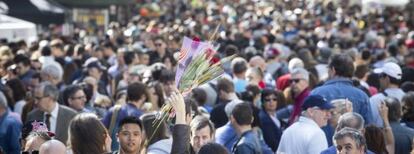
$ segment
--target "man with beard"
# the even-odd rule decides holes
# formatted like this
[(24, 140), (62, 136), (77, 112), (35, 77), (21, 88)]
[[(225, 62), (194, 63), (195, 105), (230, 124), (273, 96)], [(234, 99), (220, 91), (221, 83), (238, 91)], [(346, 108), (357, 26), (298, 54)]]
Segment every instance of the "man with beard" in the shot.
[(120, 122), (119, 127), (120, 128), (117, 134), (117, 136), (120, 146), (119, 150), (114, 152), (113, 154), (136, 154), (141, 153), (141, 145), (143, 140), (142, 124), (140, 120), (138, 118), (130, 116), (125, 118)]

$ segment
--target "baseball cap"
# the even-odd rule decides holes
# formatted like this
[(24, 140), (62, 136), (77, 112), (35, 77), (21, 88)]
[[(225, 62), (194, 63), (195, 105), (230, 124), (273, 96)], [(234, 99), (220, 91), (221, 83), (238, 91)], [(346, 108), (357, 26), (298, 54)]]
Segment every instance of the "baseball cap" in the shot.
[(395, 63), (391, 62), (389, 62), (385, 63), (381, 68), (374, 69), (374, 73), (379, 74), (383, 73), (387, 74), (387, 75), (397, 79), (400, 80), (402, 77), (402, 71), (400, 66)]
[(314, 107), (317, 107), (321, 109), (328, 110), (334, 108), (334, 106), (330, 103), (327, 100), (327, 99), (319, 95), (309, 95), (309, 96), (305, 98), (304, 103), (302, 106), (302, 110), (306, 110), (306, 109)]

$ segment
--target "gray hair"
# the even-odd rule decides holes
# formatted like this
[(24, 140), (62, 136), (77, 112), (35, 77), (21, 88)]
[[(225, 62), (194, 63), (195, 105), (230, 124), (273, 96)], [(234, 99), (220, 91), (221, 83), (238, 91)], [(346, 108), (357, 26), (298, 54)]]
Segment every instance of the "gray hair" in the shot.
[(8, 103), (6, 98), (3, 92), (0, 91), (0, 108), (7, 108), (8, 107)]
[(334, 99), (336, 100), (332, 100), (331, 103), (331, 104), (335, 106), (335, 107), (339, 112), (340, 115), (342, 115), (346, 113), (347, 111), (347, 106), (351, 106), (349, 107), (353, 108), (352, 103), (353, 102), (351, 102), (347, 99)]
[(62, 80), (63, 74), (63, 70), (59, 65), (59, 64), (49, 64), (45, 66), (41, 69), (41, 73), (46, 74), (57, 80)]
[(57, 101), (59, 97), (59, 92), (58, 88), (49, 82), (44, 82), (40, 83), (36, 89), (37, 90), (41, 90), (43, 92), (43, 96), (45, 96), (52, 97), (54, 101)]
[(334, 141), (335, 145), (337, 145), (337, 141), (342, 139), (346, 137), (348, 137), (355, 141), (356, 146), (358, 149), (365, 148), (362, 150), (366, 151), (367, 146), (366, 145), (366, 140), (361, 132), (357, 130), (352, 128), (347, 127), (334, 134)]
[(336, 130), (337, 132), (345, 128), (345, 127), (349, 127), (354, 129), (361, 130), (364, 128), (364, 122), (365, 122), (363, 118), (360, 114), (353, 112), (350, 112), (346, 113), (339, 117), (338, 124)]
[(309, 73), (306, 69), (298, 67), (296, 68), (294, 68), (291, 73), (292, 77), (293, 75), (297, 75), (299, 74), (303, 76), (303, 80), (304, 79), (307, 81), (309, 81)]

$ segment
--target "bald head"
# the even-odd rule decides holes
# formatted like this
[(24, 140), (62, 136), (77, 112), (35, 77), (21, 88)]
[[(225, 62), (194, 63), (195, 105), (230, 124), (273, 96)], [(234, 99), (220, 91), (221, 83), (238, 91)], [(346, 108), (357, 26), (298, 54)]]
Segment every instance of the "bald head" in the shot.
[(249, 65), (252, 67), (258, 67), (263, 71), (266, 67), (266, 63), (264, 59), (260, 56), (255, 56), (251, 58), (249, 62)]
[(50, 140), (42, 144), (39, 150), (39, 153), (42, 154), (66, 154), (66, 146), (61, 142), (57, 140)]

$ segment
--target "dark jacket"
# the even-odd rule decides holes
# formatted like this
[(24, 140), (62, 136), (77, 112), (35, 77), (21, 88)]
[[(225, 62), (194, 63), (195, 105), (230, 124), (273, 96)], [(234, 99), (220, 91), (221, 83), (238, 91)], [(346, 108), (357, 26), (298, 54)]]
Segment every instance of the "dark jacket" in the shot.
[(195, 153), (191, 146), (190, 141), (190, 126), (181, 124), (177, 124), (179, 125), (174, 125), (172, 133), (173, 140), (172, 145), (171, 154), (195, 154)]
[(398, 122), (391, 122), (390, 125), (391, 126), (394, 137), (395, 145), (395, 153), (398, 154), (408, 154), (411, 152), (412, 148), (411, 149), (412, 142), (414, 135), (414, 130), (410, 128), (403, 126)]
[(282, 135), (282, 129), (276, 125), (268, 114), (263, 110), (261, 110), (259, 114), (260, 121), (260, 125), (263, 132), (263, 137), (266, 143), (274, 152), (277, 151), (278, 146)]
[(244, 132), (241, 136), (236, 142), (233, 148), (232, 149), (232, 153), (237, 154), (262, 154), (262, 147), (261, 147), (259, 139), (258, 139), (256, 134), (254, 134), (252, 130), (251, 130)]
[[(70, 108), (63, 105), (59, 105), (58, 114), (56, 122), (56, 127), (55, 138), (63, 143), (66, 143), (68, 138), (68, 130), (70, 122), (75, 116), (77, 113), (76, 111)], [(25, 122), (37, 120), (38, 121), (44, 121), (44, 112), (40, 111), (39, 109), (35, 109), (28, 114), (27, 121)]]
[(228, 102), (221, 102), (213, 108), (210, 114), (210, 119), (214, 124), (215, 128), (218, 128), (223, 126), (228, 122), (228, 118), (227, 115), (225, 111), (225, 106), (226, 106)]

